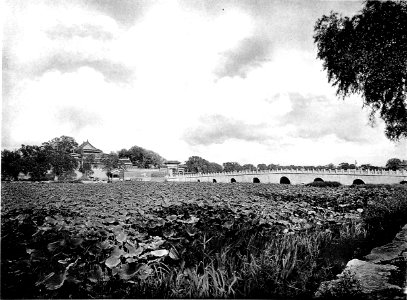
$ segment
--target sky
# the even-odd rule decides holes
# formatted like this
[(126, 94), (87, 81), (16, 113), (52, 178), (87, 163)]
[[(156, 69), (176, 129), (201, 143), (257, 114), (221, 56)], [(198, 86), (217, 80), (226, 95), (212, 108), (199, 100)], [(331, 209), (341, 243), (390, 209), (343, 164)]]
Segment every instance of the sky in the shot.
[(2, 102), (1, 149), (18, 149), (22, 144), (37, 145), (63, 135), (74, 137), (79, 144), (87, 140), (93, 145), (107, 153), (136, 145), (157, 152), (166, 159), (184, 161), (195, 155), (220, 164), (233, 160), (241, 164), (320, 165), (346, 163), (384, 165), (389, 158), (407, 159), (407, 141), (391, 142), (384, 136), (384, 123), (379, 118), (373, 128), (369, 123), (367, 109), (358, 95), (343, 99), (335, 95), (335, 88), (329, 84), (321, 61), (316, 58), (317, 49), (313, 41), (313, 28), (318, 18), (333, 11), (349, 16), (361, 11), (362, 1), (328, 1), (254, 0), (240, 1), (186, 0), (182, 1), (96, 0), (38, 0), (34, 1), (6, 0), (3, 5)]

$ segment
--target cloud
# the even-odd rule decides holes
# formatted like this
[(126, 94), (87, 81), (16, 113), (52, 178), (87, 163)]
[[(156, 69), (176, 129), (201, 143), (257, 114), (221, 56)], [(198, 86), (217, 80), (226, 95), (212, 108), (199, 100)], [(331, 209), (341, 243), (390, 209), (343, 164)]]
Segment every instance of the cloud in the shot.
[(365, 143), (371, 141), (371, 137), (373, 133), (377, 134), (376, 130), (368, 126), (367, 121), (360, 112), (361, 108), (349, 103), (341, 102), (336, 99), (331, 100), (326, 96), (305, 96), (292, 92), (289, 96), (292, 106), (292, 110), (283, 117), (280, 124), (283, 126), (291, 126), (292, 130), (291, 134), (296, 137), (316, 140), (330, 135), (334, 135), (339, 139), (348, 142)]
[(242, 78), (245, 78), (248, 72), (254, 68), (261, 66), (265, 62), (269, 60), (269, 58), (271, 47), (271, 41), (268, 39), (261, 36), (254, 36), (243, 39), (234, 49), (227, 51), (222, 54), (223, 58), (215, 73), (219, 78), (226, 77), (233, 77), (238, 76)]
[(130, 26), (145, 14), (145, 13), (156, 1), (151, 0), (147, 1), (121, 0), (119, 1), (103, 0), (79, 0), (84, 4), (93, 8), (95, 8), (99, 11), (113, 18), (117, 21), (126, 26)]
[(73, 132), (78, 132), (82, 130), (86, 127), (96, 125), (101, 122), (101, 118), (96, 114), (92, 112), (84, 110), (78, 107), (69, 106), (71, 107), (65, 107), (59, 110), (56, 117), (60, 120), (61, 123), (67, 124), (72, 128)]
[(264, 128), (264, 124), (248, 124), (240, 120), (231, 119), (221, 115), (213, 115), (211, 116), (201, 117), (202, 124), (193, 129), (190, 129), (185, 132), (183, 139), (189, 144), (194, 146), (199, 145), (221, 144), (228, 140), (233, 139), (255, 142), (261, 142), (268, 138), (268, 135), (262, 132)]
[(51, 39), (55, 40), (62, 39), (71, 39), (75, 37), (85, 38), (88, 37), (95, 39), (104, 40), (110, 40), (114, 37), (112, 32), (104, 30), (102, 26), (91, 24), (72, 24), (68, 25), (64, 24), (59, 24), (54, 27), (46, 31), (47, 36)]
[(107, 81), (118, 82), (129, 82), (133, 78), (134, 70), (122, 64), (110, 61), (106, 59), (93, 59), (85, 57), (81, 57), (80, 55), (74, 55), (69, 53), (65, 55), (60, 53), (59, 52), (36, 66), (31, 75), (39, 76), (47, 72), (56, 70), (64, 73), (67, 72), (72, 72), (82, 67), (89, 67), (96, 70), (102, 74)]

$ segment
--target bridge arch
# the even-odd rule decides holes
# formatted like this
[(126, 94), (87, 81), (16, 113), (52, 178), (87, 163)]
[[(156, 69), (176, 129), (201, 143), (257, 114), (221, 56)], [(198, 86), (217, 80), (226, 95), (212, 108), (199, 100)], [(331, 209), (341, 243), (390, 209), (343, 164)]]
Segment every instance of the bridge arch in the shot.
[(217, 183), (217, 180), (215, 179), (213, 179), (213, 183)]
[(200, 179), (198, 179), (197, 182), (200, 182)]
[(360, 179), (356, 179), (353, 181), (353, 185), (362, 185), (366, 183), (362, 180)]
[(314, 182), (323, 182), (325, 181), (321, 178), (318, 177), (314, 179)]
[(231, 178), (231, 183), (236, 183), (236, 179), (235, 178)]
[(407, 181), (405, 180), (404, 180), (399, 183), (401, 184), (407, 184)]
[(280, 178), (280, 184), (291, 184), (290, 180), (286, 177), (284, 176)]
[(255, 177), (254, 179), (253, 177), (253, 183), (260, 183), (260, 182), (259, 178)]

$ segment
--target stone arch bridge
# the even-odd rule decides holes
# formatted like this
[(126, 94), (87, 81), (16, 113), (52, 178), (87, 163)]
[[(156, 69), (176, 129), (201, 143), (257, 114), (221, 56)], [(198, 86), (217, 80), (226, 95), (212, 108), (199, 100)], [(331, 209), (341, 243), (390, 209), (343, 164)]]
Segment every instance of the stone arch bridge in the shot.
[(388, 171), (382, 170), (378, 171), (370, 170), (340, 170), (320, 169), (316, 170), (283, 169), (279, 170), (253, 171), (224, 172), (220, 173), (205, 173), (178, 175), (170, 177), (166, 180), (177, 182), (206, 182), (229, 183), (233, 182), (252, 183), (270, 183), (293, 184), (304, 184), (316, 181), (335, 181), (344, 185), (361, 184), (402, 184), (407, 183), (407, 171)]

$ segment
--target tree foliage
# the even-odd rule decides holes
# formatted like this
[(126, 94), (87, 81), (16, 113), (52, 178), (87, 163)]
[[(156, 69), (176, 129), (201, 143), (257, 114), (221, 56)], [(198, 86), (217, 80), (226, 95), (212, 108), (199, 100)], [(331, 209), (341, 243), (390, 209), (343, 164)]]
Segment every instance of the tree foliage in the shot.
[(327, 71), (328, 81), (337, 87), (337, 95), (344, 97), (353, 94), (361, 94), (365, 105), (371, 108), (370, 120), (373, 122), (377, 111), (386, 124), (385, 134), (389, 139), (394, 140), (407, 137), (407, 112), (406, 91), (407, 69), (407, 1), (367, 1), (361, 13), (350, 18), (341, 16), (332, 12), (329, 16), (325, 15), (316, 22), (314, 40), (318, 48), (317, 57), (323, 61), (323, 68)]
[(51, 156), (50, 151), (47, 147), (41, 146), (22, 145), (20, 151), (22, 158), (22, 166), (21, 171), (25, 174), (30, 176), (32, 180), (45, 180), (47, 172), (51, 169), (50, 156)]
[(134, 146), (129, 149), (123, 149), (118, 152), (118, 156), (121, 158), (128, 157), (132, 163), (134, 165), (140, 168), (144, 168), (159, 167), (163, 165), (165, 159), (158, 154), (153, 151), (145, 149), (138, 146)]
[(219, 164), (212, 162), (210, 162), (208, 166), (208, 172), (213, 173), (219, 173), (223, 171), (223, 167)]
[(392, 158), (388, 160), (386, 164), (386, 168), (393, 170), (398, 170), (402, 168), (403, 164), (401, 160), (397, 158)]
[(267, 169), (271, 170), (275, 170), (281, 168), (281, 166), (277, 164), (269, 164), (267, 167)]
[(108, 176), (110, 176), (112, 171), (117, 168), (118, 168), (119, 164), (119, 156), (117, 153), (113, 152), (109, 153), (111, 154), (107, 154), (102, 157), (101, 161), (102, 165), (102, 169), (105, 171)]
[(212, 173), (221, 172), (223, 171), (223, 167), (217, 163), (211, 162), (198, 156), (191, 156), (186, 162), (187, 171), (193, 173)]
[(87, 155), (83, 160), (79, 169), (80, 173), (81, 172), (87, 177), (94, 173), (92, 169), (92, 168), (95, 163), (95, 156), (93, 155)]
[(239, 163), (235, 162), (225, 162), (227, 163), (223, 163), (223, 167), (225, 172), (241, 171), (242, 170), (242, 166)]
[(351, 169), (356, 169), (356, 168), (355, 164), (350, 164), (346, 162), (343, 162), (339, 164), (338, 167), (340, 169), (346, 170)]
[(67, 177), (73, 177), (73, 172), (78, 166), (78, 161), (71, 155), (75, 150), (78, 146), (78, 145), (74, 138), (66, 136), (62, 136), (59, 138), (55, 138), (48, 142), (43, 143), (43, 147), (48, 153), (49, 157), (49, 161), (52, 167), (52, 172), (57, 176), (61, 176), (70, 175)]
[(267, 170), (268, 168), (266, 164), (260, 163), (262, 164), (258, 164), (257, 167), (258, 170), (261, 171)]
[(206, 173), (208, 168), (209, 161), (206, 160), (198, 156), (191, 156), (193, 157), (189, 157), (185, 164), (186, 164), (188, 173), (189, 172), (196, 173)]
[(252, 164), (246, 164), (242, 166), (243, 171), (244, 170), (255, 171), (256, 169), (256, 167)]
[(1, 172), (2, 178), (7, 179), (5, 178), (10, 178), (10, 177), (15, 180), (18, 180), (18, 176), (19, 174), (22, 170), (22, 159), (19, 151), (16, 150), (12, 151), (6, 149), (1, 152)]

